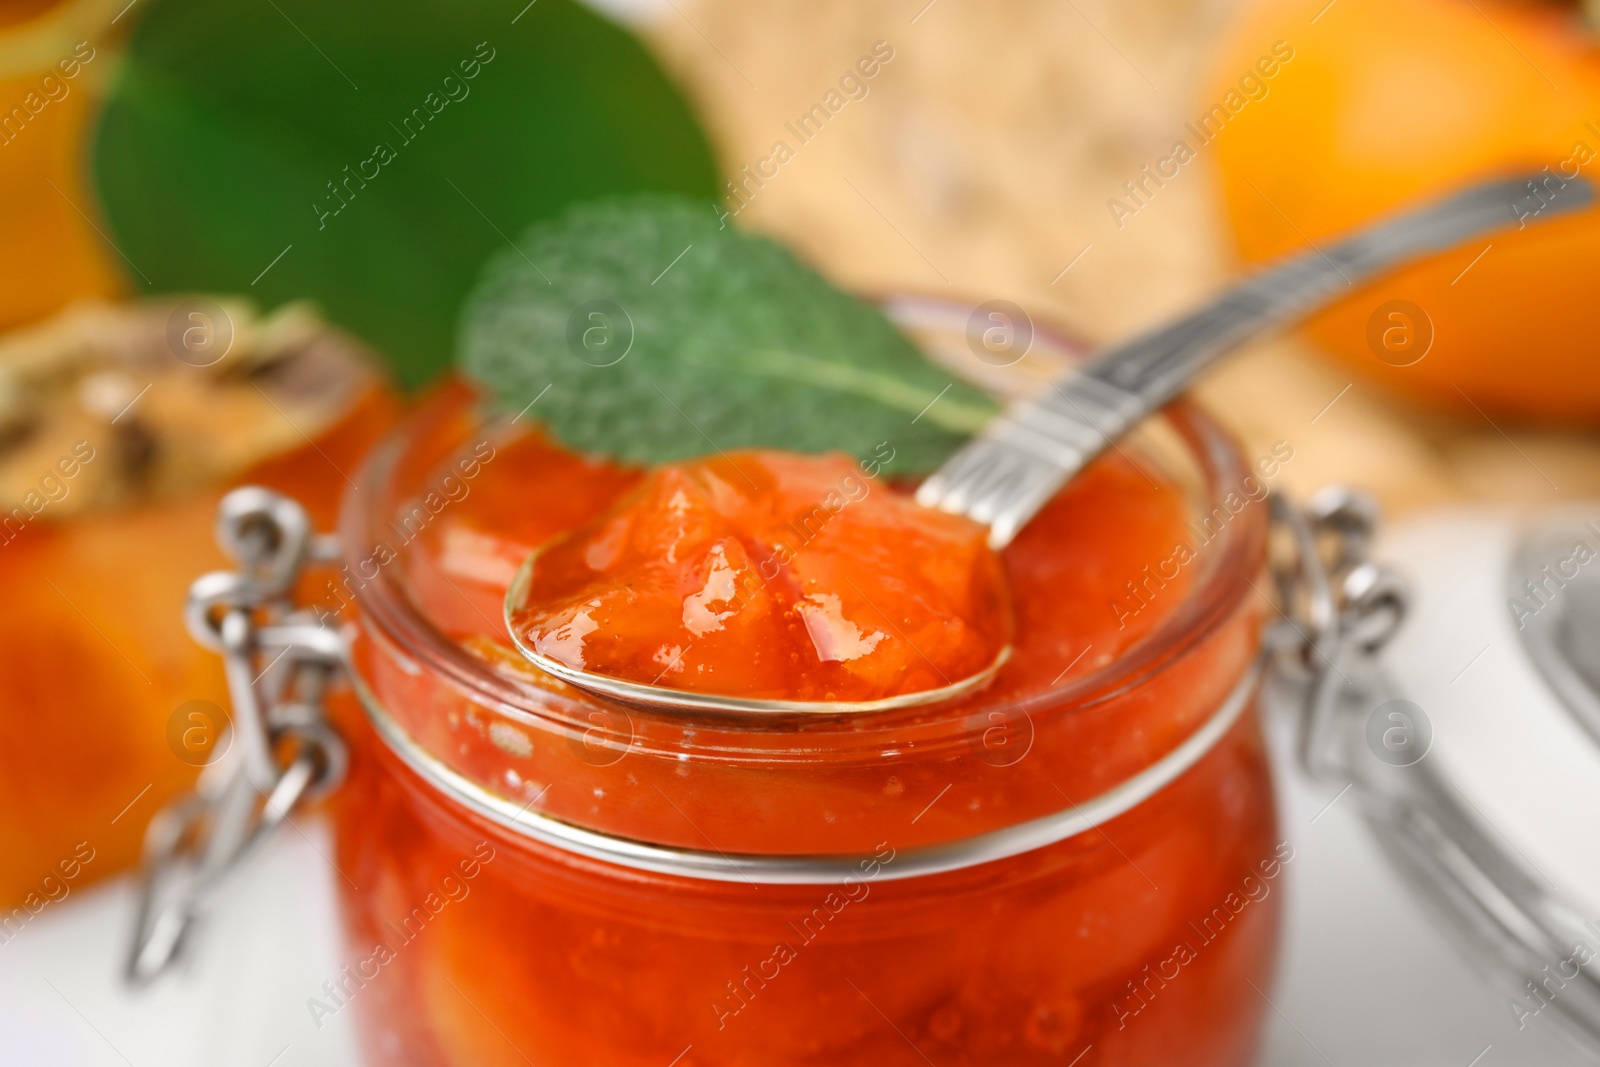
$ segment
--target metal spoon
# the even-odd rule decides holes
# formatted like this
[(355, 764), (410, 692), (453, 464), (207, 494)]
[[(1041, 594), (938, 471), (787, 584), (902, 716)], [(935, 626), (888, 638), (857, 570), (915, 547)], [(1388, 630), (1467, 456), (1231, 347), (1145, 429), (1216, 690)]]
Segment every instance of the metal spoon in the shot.
[(915, 499), (926, 506), (969, 517), (989, 527), (991, 547), (1003, 548), (1068, 479), (1130, 428), (1173, 399), (1218, 358), (1266, 328), (1288, 322), (1396, 266), (1454, 247), (1467, 240), (1514, 223), (1542, 222), (1590, 206), (1596, 193), (1588, 179), (1552, 179), (1541, 173), (1473, 185), (1438, 202), (1391, 217), (1328, 246), (1287, 258), (1227, 291), (1216, 300), (1169, 323), (1110, 348), (1086, 366), (1061, 377), (1038, 396), (1012, 403), (920, 486)]
[[(1473, 185), (1442, 200), (1391, 217), (1328, 246), (1286, 258), (1227, 291), (1212, 302), (1169, 323), (1114, 346), (1083, 367), (1063, 375), (1035, 397), (1011, 403), (917, 489), (917, 502), (988, 525), (990, 546), (1000, 550), (1087, 463), (1142, 420), (1178, 396), (1202, 372), (1233, 348), (1271, 327), (1289, 322), (1388, 270), (1515, 223), (1543, 222), (1590, 206), (1596, 195), (1588, 179), (1551, 179), (1541, 173)], [(764, 700), (672, 689), (588, 672), (538, 652), (521, 640), (510, 621), (526, 600), (538, 555), (536, 550), (521, 567), (504, 600), (507, 629), (521, 654), (536, 666), (575, 687), (610, 700), (645, 708), (756, 713), (845, 713), (894, 709), (940, 702), (972, 692), (991, 680), (1010, 654), (1009, 646), (984, 670), (944, 687), (867, 702)]]

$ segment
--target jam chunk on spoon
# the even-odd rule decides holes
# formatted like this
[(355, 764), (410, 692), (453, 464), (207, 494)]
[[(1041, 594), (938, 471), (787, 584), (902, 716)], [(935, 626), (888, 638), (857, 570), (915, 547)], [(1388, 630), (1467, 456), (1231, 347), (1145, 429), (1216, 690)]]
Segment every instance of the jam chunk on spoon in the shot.
[(507, 620), (513, 639), (528, 657), (575, 684), (609, 679), (660, 690), (762, 701), (883, 706), (924, 702), (974, 688), (990, 676), (1009, 650), (1012, 616), (1002, 570), (981, 525), (925, 508), (865, 473), (845, 455), (806, 456), (773, 451), (744, 451), (659, 468), (621, 501), (589, 523), (542, 546), (529, 560), (507, 598)]

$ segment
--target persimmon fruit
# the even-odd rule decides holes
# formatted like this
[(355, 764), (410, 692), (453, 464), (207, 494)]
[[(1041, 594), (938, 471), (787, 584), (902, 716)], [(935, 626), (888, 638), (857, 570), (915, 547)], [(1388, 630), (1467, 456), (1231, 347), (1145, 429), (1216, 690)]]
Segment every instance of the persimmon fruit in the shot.
[[(1482, 0), (1292, 0), (1257, 5), (1240, 23), (1217, 59), (1202, 103), (1221, 103), (1258, 58), (1283, 41), (1294, 50), (1262, 98), (1240, 108), (1212, 142), (1233, 239), (1243, 260), (1255, 263), (1328, 242), (1370, 220), (1485, 178), (1538, 173), (1546, 195), (1572, 178), (1600, 179), (1600, 56), (1595, 33), (1576, 4)], [(1594, 371), (1593, 303), (1600, 284), (1600, 210), (1589, 209), (1561, 219), (1509, 221), (1507, 228), (1361, 287), (1305, 324), (1306, 332), (1328, 353), (1406, 393), (1465, 411), (1543, 421), (1592, 422), (1600, 418), (1600, 374)]]

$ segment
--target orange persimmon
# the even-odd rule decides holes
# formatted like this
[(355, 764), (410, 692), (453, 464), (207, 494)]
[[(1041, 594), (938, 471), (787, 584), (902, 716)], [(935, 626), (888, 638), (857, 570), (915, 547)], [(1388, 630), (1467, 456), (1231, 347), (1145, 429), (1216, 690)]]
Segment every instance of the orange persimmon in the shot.
[(109, 25), (119, 6), (100, 0), (77, 0), (53, 4), (38, 0), (23, 0), (0, 10), (0, 329), (32, 322), (79, 299), (117, 295), (125, 291), (134, 274), (103, 235), (105, 227), (86, 174), (86, 142), (100, 103), (101, 87), (116, 61), (120, 28)]
[[(203, 572), (229, 565), (213, 542), (217, 501), (233, 484), (261, 484), (291, 495), (306, 506), (320, 530), (331, 529), (340, 495), (367, 449), (396, 417), (399, 404), (369, 355), (290, 310), (256, 323), (234, 308), (235, 349), (213, 368), (186, 366), (161, 348), (166, 309), (124, 306), (71, 313), (0, 343), (0, 391), (16, 403), (0, 405), (0, 679), (0, 944), (19, 933), (36, 907), (136, 861), (150, 816), (191, 783), (226, 724), (227, 697), (219, 657), (192, 641), (181, 617), (188, 587)], [(137, 367), (128, 395), (150, 383), (125, 409), (115, 383)], [(206, 408), (234, 426), (226, 436), (202, 419)]]
[[(1221, 129), (1211, 139), (1235, 243), (1244, 260), (1255, 263), (1332, 239), (1364, 222), (1482, 178), (1543, 172), (1541, 184), (1552, 190), (1575, 176), (1600, 179), (1600, 59), (1595, 40), (1576, 5), (1487, 0), (1289, 0), (1257, 5), (1220, 53), (1200, 107), (1220, 106)], [(1307, 323), (1307, 333), (1329, 353), (1402, 391), (1456, 408), (1545, 420), (1592, 421), (1600, 417), (1600, 374), (1594, 373), (1591, 305), (1600, 282), (1600, 210), (1518, 228), (1508, 204), (1509, 228), (1364, 286)], [(1255, 78), (1248, 107), (1230, 108), (1259, 59), (1281, 43), (1293, 52), (1270, 78)], [(1538, 190), (1528, 190), (1536, 214)]]

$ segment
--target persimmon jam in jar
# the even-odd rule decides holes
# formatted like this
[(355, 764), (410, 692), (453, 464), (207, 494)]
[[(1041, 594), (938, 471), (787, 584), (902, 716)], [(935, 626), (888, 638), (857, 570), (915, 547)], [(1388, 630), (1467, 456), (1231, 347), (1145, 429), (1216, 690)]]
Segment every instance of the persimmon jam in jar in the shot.
[[(1272, 786), (1254, 707), (1267, 517), (1263, 503), (1234, 507), (1262, 477), (1203, 412), (1179, 402), (1070, 482), (997, 558), (1005, 621), (948, 576), (916, 576), (902, 594), (945, 598), (908, 613), (883, 603), (884, 617), (933, 619), (960, 640), (928, 658), (954, 664), (1004, 624), (1011, 653), (985, 687), (948, 701), (871, 711), (744, 712), (655, 709), (603, 700), (543, 672), (516, 650), (504, 618), (507, 591), (533, 551), (565, 542), (563, 595), (610, 573), (609, 596), (657, 596), (622, 557), (649, 539), (608, 543), (602, 518), (660, 488), (659, 474), (568, 452), (531, 419), (496, 417), (473, 388), (453, 384), (437, 392), (367, 464), (341, 523), (349, 563), (330, 609), (352, 624), (354, 696), (335, 711), (355, 741), (350, 778), (334, 803), (347, 956), (329, 1011), (353, 1003), (371, 1064), (598, 1064), (656, 1067), (823, 1065), (1248, 1064), (1254, 1051), (1278, 933), (1281, 867), (1292, 855), (1277, 835)], [(783, 595), (824, 612), (815, 649), (880, 647), (828, 573)], [(909, 505), (912, 486), (895, 480), (892, 440), (859, 466), (834, 457), (860, 490), (832, 519), (849, 554), (850, 507)], [(723, 649), (697, 662), (750, 671), (757, 685), (804, 686), (807, 673)], [(655, 655), (654, 631), (623, 641), (629, 671)], [(937, 562), (970, 577), (984, 564), (957, 558), (957, 536)], [(780, 464), (783, 457), (712, 456), (709, 463)], [(619, 609), (610, 618), (651, 629), (661, 620)]]

